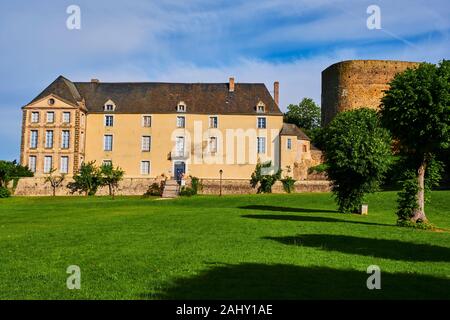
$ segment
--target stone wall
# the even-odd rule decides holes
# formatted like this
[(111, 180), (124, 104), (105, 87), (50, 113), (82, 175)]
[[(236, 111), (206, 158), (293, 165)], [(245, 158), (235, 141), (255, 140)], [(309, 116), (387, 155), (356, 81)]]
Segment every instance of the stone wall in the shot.
[(389, 83), (397, 73), (402, 72), (408, 68), (416, 67), (419, 63), (413, 62), (377, 60), (353, 60), (336, 63), (330, 66), (322, 72), (322, 125), (328, 124), (338, 112), (364, 107), (373, 108), (375, 109), (379, 107), (380, 101), (384, 94), (383, 91), (389, 88)]

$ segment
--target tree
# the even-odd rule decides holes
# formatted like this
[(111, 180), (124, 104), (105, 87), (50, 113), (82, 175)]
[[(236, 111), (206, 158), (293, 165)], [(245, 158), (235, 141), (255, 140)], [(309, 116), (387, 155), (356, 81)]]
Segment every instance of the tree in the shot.
[(102, 184), (103, 185), (108, 186), (109, 191), (109, 195), (114, 199), (115, 194), (115, 190), (118, 186), (119, 182), (123, 179), (124, 173), (122, 169), (118, 167), (114, 168), (112, 164), (103, 164), (100, 169)]
[(404, 209), (411, 208), (409, 216), (399, 216), (400, 220), (409, 219), (412, 223), (427, 222), (425, 211), (426, 172), (432, 160), (436, 154), (450, 146), (450, 61), (443, 60), (439, 65), (423, 63), (414, 69), (408, 69), (402, 73), (396, 75), (390, 84), (390, 89), (385, 92), (380, 110), (383, 125), (391, 131), (393, 138), (398, 141), (397, 147), (399, 154), (407, 160), (407, 169), (413, 169), (418, 188), (408, 185), (409, 192), (416, 190), (416, 197), (406, 197), (417, 203), (406, 205), (405, 200), (402, 205)]
[(281, 174), (282, 170), (280, 168), (275, 174), (269, 174), (265, 171), (269, 168), (271, 168), (271, 161), (266, 162), (261, 164), (258, 159), (258, 162), (253, 173), (252, 172), (250, 183), (253, 188), (257, 188), (257, 193), (272, 193), (272, 187), (276, 181), (281, 179)]
[(74, 181), (69, 183), (67, 186), (71, 191), (71, 193), (83, 193), (87, 196), (95, 195), (98, 189), (102, 184), (102, 176), (99, 168), (95, 164), (95, 160), (87, 163), (82, 163), (78, 172), (74, 175), (73, 179)]
[(378, 190), (381, 181), (389, 167), (391, 156), (389, 131), (381, 127), (376, 111), (364, 108), (355, 110), (339, 113), (324, 130), (324, 153), (327, 165), (327, 174), (332, 183), (332, 190), (336, 198), (340, 212), (346, 213), (353, 212), (358, 212), (362, 204), (365, 194)]
[(49, 173), (45, 178), (44, 183), (50, 183), (50, 184), (52, 188), (52, 192), (53, 196), (56, 196), (56, 189), (61, 186), (63, 182), (65, 179), (65, 174), (57, 175), (52, 175), (56, 172), (56, 168), (52, 168)]
[(286, 122), (295, 124), (299, 127), (305, 130), (307, 134), (310, 134), (317, 129), (320, 128), (321, 118), (321, 110), (319, 106), (310, 98), (305, 98), (297, 105), (291, 104), (287, 107), (288, 111), (284, 115), (284, 121)]
[(0, 187), (4, 187), (6, 188), (11, 180), (20, 178), (21, 177), (32, 177), (33, 173), (25, 166), (18, 164), (16, 160), (12, 161), (8, 161), (0, 160)]

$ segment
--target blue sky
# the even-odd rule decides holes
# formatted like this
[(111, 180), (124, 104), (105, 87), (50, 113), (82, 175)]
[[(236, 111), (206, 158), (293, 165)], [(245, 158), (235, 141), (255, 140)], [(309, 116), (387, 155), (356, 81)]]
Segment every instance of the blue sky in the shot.
[[(320, 104), (320, 72), (329, 65), (342, 60), (355, 59), (390, 59), (436, 62), (450, 56), (450, 2), (446, 0), (415, 1), (411, 0), (381, 1), (350, 0), (340, 1), (316, 0), (267, 0), (247, 1), (231, 0), (165, 1), (139, 0), (117, 1), (113, 0), (67, 1), (55, 0), (25, 1), (2, 1), (0, 13), (0, 75), (0, 159), (15, 159), (19, 157), (21, 108), (60, 74), (74, 81), (89, 81), (92, 77), (103, 81), (165, 81), (188, 82), (226, 82), (229, 76), (234, 76), (237, 82), (265, 82), (270, 91), (274, 80), (280, 81), (280, 103), (283, 110), (290, 103), (297, 103), (304, 97), (311, 97)], [(66, 8), (73, 3), (81, 8), (81, 30), (66, 29)], [(381, 10), (381, 30), (369, 30), (366, 25), (368, 5), (377, 4)]]

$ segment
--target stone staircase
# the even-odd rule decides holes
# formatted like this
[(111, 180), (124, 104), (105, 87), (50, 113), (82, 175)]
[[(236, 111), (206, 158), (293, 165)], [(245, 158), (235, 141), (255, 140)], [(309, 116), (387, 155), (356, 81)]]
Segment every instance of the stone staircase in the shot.
[(162, 194), (162, 198), (174, 198), (178, 197), (179, 193), (179, 186), (176, 180), (167, 180), (165, 183), (164, 189)]

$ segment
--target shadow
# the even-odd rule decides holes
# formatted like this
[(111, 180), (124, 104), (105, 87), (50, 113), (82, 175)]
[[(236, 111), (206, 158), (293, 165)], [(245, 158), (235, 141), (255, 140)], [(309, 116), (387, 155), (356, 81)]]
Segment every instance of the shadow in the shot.
[(327, 217), (307, 216), (285, 215), (258, 214), (253, 215), (243, 215), (240, 217), (256, 219), (280, 220), (292, 221), (309, 222), (319, 222), (342, 223), (357, 224), (364, 225), (387, 226), (394, 226), (394, 225), (374, 223), (362, 221), (345, 220)]
[(179, 278), (171, 282), (168, 287), (163, 287), (157, 292), (140, 294), (140, 298), (175, 299), (183, 300), (188, 299), (316, 299), (450, 299), (450, 279), (422, 275), (410, 273), (390, 273), (381, 271), (381, 290), (368, 290), (366, 284), (369, 274), (364, 270), (343, 270), (313, 266), (309, 267), (280, 264), (272, 265), (248, 263), (234, 265), (230, 264), (215, 266), (201, 272), (194, 276), (186, 278)]
[(284, 212), (305, 213), (338, 213), (338, 211), (329, 210), (323, 209), (314, 209), (298, 208), (282, 207), (276, 206), (254, 205), (250, 205), (246, 206), (237, 207), (240, 209), (247, 209), (256, 210), (271, 211)]
[(424, 244), (418, 244), (396, 240), (367, 238), (341, 235), (311, 234), (282, 237), (264, 237), (264, 239), (274, 240), (287, 245), (303, 246), (317, 248), (328, 251), (336, 251), (349, 254), (354, 254), (394, 260), (413, 261), (423, 261), (450, 262), (450, 248)]

